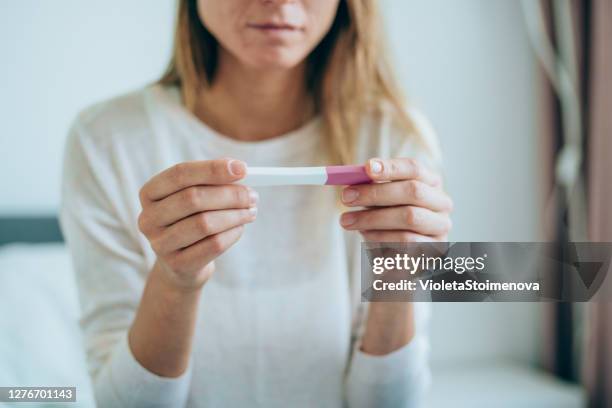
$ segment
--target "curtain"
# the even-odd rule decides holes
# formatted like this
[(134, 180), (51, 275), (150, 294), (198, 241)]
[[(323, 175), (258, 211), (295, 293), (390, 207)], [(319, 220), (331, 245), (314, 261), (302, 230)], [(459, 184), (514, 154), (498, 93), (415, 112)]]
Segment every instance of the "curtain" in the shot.
[[(549, 187), (546, 203), (547, 238), (559, 242), (588, 240), (593, 241), (612, 242), (612, 138), (612, 0), (522, 0), (530, 36), (544, 73), (541, 116), (543, 183)], [(608, 276), (599, 294), (598, 301), (587, 304), (587, 325), (583, 364), (583, 379), (587, 389), (589, 408), (612, 407), (612, 276)], [(543, 354), (544, 366), (559, 377), (570, 380), (577, 379), (572, 353), (575, 349), (573, 323), (576, 311), (570, 303), (544, 304), (545, 312)]]
[[(587, 26), (580, 17), (584, 15), (584, 4), (565, 0), (522, 0), (529, 37), (541, 67), (539, 124), (541, 161), (540, 181), (543, 186), (544, 214), (544, 234), (546, 240), (558, 243), (560, 248), (576, 237), (576, 231), (583, 231), (586, 223), (586, 214), (580, 161), (567, 160), (582, 155), (582, 138), (584, 134), (582, 78), (584, 57), (583, 28)], [(573, 304), (565, 302), (543, 303), (543, 316), (541, 352), (543, 367), (558, 377), (571, 382), (577, 379), (574, 354), (574, 320), (575, 312)], [(559, 276), (559, 290), (562, 286), (562, 270), (549, 271), (551, 276)], [(560, 260), (567, 254), (559, 253), (554, 256)]]
[[(589, 102), (588, 154), (589, 228), (589, 239), (593, 241), (612, 242), (612, 56), (612, 0), (592, 0), (591, 21), (592, 19), (590, 49)], [(589, 305), (589, 327), (586, 344), (585, 370), (584, 375), (589, 397), (589, 408), (612, 407), (612, 297), (612, 276), (607, 276), (604, 285), (605, 297)]]

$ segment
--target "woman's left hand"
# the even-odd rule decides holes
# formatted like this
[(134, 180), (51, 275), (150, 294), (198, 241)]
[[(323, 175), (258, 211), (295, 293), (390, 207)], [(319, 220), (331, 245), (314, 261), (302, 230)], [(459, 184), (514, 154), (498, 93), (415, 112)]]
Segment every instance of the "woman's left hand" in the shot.
[(344, 213), (339, 221), (345, 229), (359, 231), (367, 242), (413, 242), (446, 241), (451, 227), (450, 213), (453, 207), (452, 201), (443, 189), (441, 177), (411, 158), (397, 158), (395, 159), (370, 159), (366, 165), (366, 172), (375, 183), (349, 186), (343, 189), (342, 200), (345, 205), (351, 207), (367, 207), (366, 209)]
[[(344, 213), (339, 221), (346, 230), (360, 231), (366, 241), (377, 242), (413, 242), (446, 241), (451, 226), (450, 215), (453, 205), (451, 199), (443, 190), (441, 178), (412, 159), (407, 158), (389, 159), (370, 159), (366, 166), (367, 173), (375, 183), (345, 187), (341, 198), (346, 206), (353, 207), (366, 207), (366, 209)], [(370, 304), (365, 330), (361, 340), (361, 351), (373, 355), (385, 355), (402, 347), (411, 341), (415, 333), (414, 312), (413, 304), (409, 302), (374, 302)]]

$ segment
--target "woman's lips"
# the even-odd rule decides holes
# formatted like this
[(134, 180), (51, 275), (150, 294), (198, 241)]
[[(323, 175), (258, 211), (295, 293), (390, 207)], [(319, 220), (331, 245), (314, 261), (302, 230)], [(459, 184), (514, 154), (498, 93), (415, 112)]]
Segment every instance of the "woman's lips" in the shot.
[(294, 32), (301, 31), (301, 27), (293, 25), (284, 23), (278, 23), (266, 22), (264, 23), (248, 23), (247, 27), (265, 32), (271, 33), (275, 33)]

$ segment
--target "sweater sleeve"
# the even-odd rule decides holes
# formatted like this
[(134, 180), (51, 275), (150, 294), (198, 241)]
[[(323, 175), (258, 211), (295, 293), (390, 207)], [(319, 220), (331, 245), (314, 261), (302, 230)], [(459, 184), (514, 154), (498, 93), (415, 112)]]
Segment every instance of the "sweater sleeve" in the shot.
[(192, 366), (179, 378), (162, 378), (148, 371), (138, 363), (131, 352), (127, 339), (127, 334), (139, 303), (148, 271), (143, 252), (134, 233), (128, 228), (128, 218), (125, 213), (125, 206), (119, 205), (122, 196), (117, 169), (113, 169), (110, 144), (104, 145), (89, 132), (78, 118), (70, 132), (66, 146), (62, 182), (62, 196), (60, 219), (63, 233), (71, 252), (78, 290), (81, 309), (81, 326), (83, 333), (89, 369), (97, 402), (100, 407), (183, 407), (187, 398)]
[(429, 357), (429, 348), (427, 324), (429, 313), (429, 303), (415, 303), (416, 334), (408, 344), (393, 352), (383, 356), (368, 355), (360, 350), (360, 339), (355, 342), (346, 382), (346, 395), (348, 406), (352, 408), (381, 407), (399, 407), (410, 408), (422, 406), (424, 395), (431, 381), (431, 376), (428, 363)]
[(346, 239), (349, 260), (351, 299), (353, 314), (351, 345), (352, 343), (351, 357), (345, 379), (345, 398), (349, 408), (379, 407), (383, 408), (392, 407), (413, 408), (422, 406), (424, 398), (431, 382), (431, 375), (429, 365), (429, 323), (431, 312), (431, 304), (420, 302), (414, 303), (415, 334), (410, 342), (401, 348), (383, 356), (370, 355), (361, 351), (361, 342), (368, 311), (368, 303), (361, 301), (360, 237), (347, 233)]

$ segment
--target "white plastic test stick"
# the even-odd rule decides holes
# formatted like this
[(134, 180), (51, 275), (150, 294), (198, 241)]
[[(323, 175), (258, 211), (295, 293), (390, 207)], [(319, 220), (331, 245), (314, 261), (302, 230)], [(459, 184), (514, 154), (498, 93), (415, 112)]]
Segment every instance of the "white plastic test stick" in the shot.
[(349, 165), (344, 166), (310, 167), (247, 167), (247, 176), (238, 182), (250, 186), (270, 186), (293, 185), (346, 185), (359, 184), (371, 182), (363, 166)]
[(251, 186), (264, 186), (287, 185), (325, 185), (327, 178), (327, 174), (324, 167), (248, 167), (246, 176), (239, 183)]

